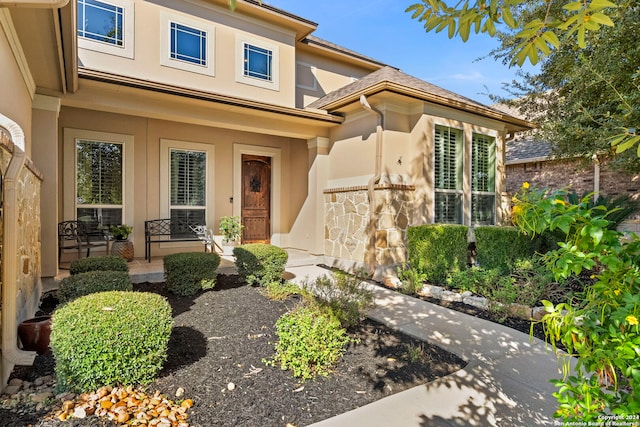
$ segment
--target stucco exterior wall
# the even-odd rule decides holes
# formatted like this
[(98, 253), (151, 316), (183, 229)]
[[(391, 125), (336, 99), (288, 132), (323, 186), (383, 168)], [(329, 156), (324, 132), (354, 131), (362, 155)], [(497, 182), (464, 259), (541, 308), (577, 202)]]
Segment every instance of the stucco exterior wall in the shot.
[[(133, 58), (118, 56), (89, 49), (81, 46), (79, 50), (79, 59), (86, 68), (184, 87), (259, 101), (272, 104), (295, 107), (295, 33), (282, 28), (278, 28), (238, 13), (231, 13), (227, 7), (216, 6), (205, 2), (150, 2), (134, 0), (135, 17)], [(209, 40), (215, 39), (212, 54), (208, 57), (208, 61), (213, 61), (213, 75), (206, 75), (161, 65), (162, 46), (162, 31), (161, 13), (167, 13), (177, 20), (182, 18), (195, 19), (194, 28), (200, 29), (197, 25), (209, 24), (213, 26), (213, 34), (209, 34)], [(274, 47), (274, 63), (279, 69), (277, 74), (278, 86), (271, 89), (264, 88), (237, 80), (238, 64), (242, 65), (242, 52), (238, 50), (240, 40), (247, 37)]]

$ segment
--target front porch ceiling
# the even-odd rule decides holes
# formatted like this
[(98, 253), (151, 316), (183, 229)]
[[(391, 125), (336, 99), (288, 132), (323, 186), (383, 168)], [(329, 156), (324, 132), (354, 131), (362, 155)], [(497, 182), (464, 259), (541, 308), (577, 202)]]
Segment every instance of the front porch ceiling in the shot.
[(319, 111), (309, 111), (260, 103), (253, 101), (221, 96), (172, 86), (131, 79), (123, 80), (114, 76), (88, 70), (80, 70), (79, 88), (76, 93), (63, 95), (61, 102), (63, 106), (193, 124), (300, 139), (308, 139), (328, 136), (330, 129), (342, 123), (344, 118)]

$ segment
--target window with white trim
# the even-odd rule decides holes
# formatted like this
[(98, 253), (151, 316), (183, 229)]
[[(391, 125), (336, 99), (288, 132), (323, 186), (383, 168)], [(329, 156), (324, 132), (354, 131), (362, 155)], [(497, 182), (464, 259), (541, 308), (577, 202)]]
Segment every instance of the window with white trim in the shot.
[(133, 58), (133, 41), (134, 9), (133, 0), (110, 0), (106, 1), (90, 0), (77, 0), (77, 31), (79, 47), (125, 57)]
[(122, 143), (83, 139), (76, 139), (76, 219), (88, 223), (99, 224), (106, 227), (123, 223), (123, 196), (124, 148)]
[(206, 75), (214, 76), (214, 61), (215, 27), (208, 22), (180, 15), (175, 15), (162, 10), (160, 14), (161, 24), (161, 65)]
[(164, 139), (160, 139), (160, 215), (164, 218), (178, 219), (193, 224), (198, 224), (211, 226), (214, 221), (214, 205), (213, 207), (215, 185), (213, 180), (214, 174), (214, 146), (210, 144)]
[(463, 170), (462, 165), (463, 139), (461, 130), (442, 126), (435, 126), (434, 149), (435, 157), (434, 166), (435, 192), (434, 223), (444, 223), (463, 224), (462, 200)]
[(206, 152), (171, 148), (169, 152), (170, 168), (170, 202), (169, 210), (171, 220), (182, 220), (194, 224), (206, 225), (206, 163)]
[(238, 36), (237, 41), (237, 48), (236, 81), (256, 86), (273, 90), (279, 90), (279, 49), (278, 45), (265, 41), (242, 36)]
[(471, 221), (473, 225), (495, 225), (495, 206), (496, 202), (495, 187), (495, 169), (496, 149), (495, 138), (489, 136), (474, 133), (472, 137), (472, 151), (471, 184), (472, 188), (471, 211)]

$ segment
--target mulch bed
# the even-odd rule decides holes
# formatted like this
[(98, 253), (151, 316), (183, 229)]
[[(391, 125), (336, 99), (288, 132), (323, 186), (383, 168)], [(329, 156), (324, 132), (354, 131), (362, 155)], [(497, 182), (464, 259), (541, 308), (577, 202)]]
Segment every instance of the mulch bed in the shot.
[[(193, 398), (195, 405), (189, 412), (189, 422), (195, 426), (284, 426), (288, 423), (303, 426), (343, 413), (401, 391), (433, 380), (462, 368), (466, 362), (440, 348), (414, 339), (370, 320), (350, 332), (361, 343), (350, 345), (345, 356), (331, 375), (302, 383), (288, 371), (264, 365), (263, 360), (273, 357), (276, 337), (274, 325), (277, 319), (299, 302), (294, 298), (281, 302), (271, 301), (262, 295), (258, 289), (240, 283), (237, 276), (219, 276), (215, 289), (189, 298), (177, 297), (164, 291), (162, 284), (135, 284), (136, 290), (160, 293), (168, 298), (173, 310), (175, 323), (169, 346), (167, 362), (158, 379), (147, 388), (152, 392), (158, 389), (172, 399), (180, 386), (185, 389), (184, 398)], [(34, 414), (32, 419), (11, 422), (8, 414), (0, 414), (0, 425), (7, 426), (113, 426), (107, 421), (93, 417), (62, 422), (48, 418), (42, 414)], [(39, 356), (35, 367), (17, 367), (12, 375), (27, 380), (54, 372), (53, 356)], [(423, 354), (418, 360), (410, 361), (409, 350), (421, 347)], [(231, 382), (235, 389), (228, 390)]]

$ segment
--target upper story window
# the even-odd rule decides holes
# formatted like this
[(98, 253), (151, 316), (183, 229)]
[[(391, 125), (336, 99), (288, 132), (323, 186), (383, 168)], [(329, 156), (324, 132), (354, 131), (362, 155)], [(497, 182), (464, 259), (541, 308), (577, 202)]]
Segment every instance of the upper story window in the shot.
[(171, 43), (170, 54), (171, 58), (199, 65), (206, 65), (207, 57), (206, 53), (207, 35), (205, 31), (200, 30), (173, 22), (170, 23), (171, 38)]
[(118, 6), (93, 0), (78, 0), (78, 10), (77, 14), (78, 20), (78, 35), (81, 37), (109, 44), (120, 46), (124, 45), (123, 27), (124, 17), (124, 9)]
[(77, 31), (79, 47), (87, 49), (126, 57), (133, 58), (133, 43), (134, 7), (132, 0), (111, 0), (107, 1), (87, 0), (77, 0)]
[(435, 212), (434, 223), (448, 223), (463, 224), (463, 198), (463, 163), (462, 159), (463, 147), (462, 130), (440, 126), (435, 126), (434, 146), (435, 160), (434, 164), (435, 168), (434, 174), (435, 182)]
[(236, 81), (259, 87), (275, 90), (279, 90), (279, 49), (277, 45), (264, 40), (255, 39), (242, 35), (238, 35), (237, 40), (237, 48)]
[(182, 70), (213, 76), (214, 72), (214, 46), (215, 30), (214, 26), (205, 21), (181, 15), (175, 15), (167, 11), (162, 11), (160, 15), (161, 23), (161, 65)]
[(245, 76), (256, 78), (268, 81), (272, 81), (273, 77), (272, 71), (273, 51), (246, 43), (244, 45), (244, 69), (243, 71)]

